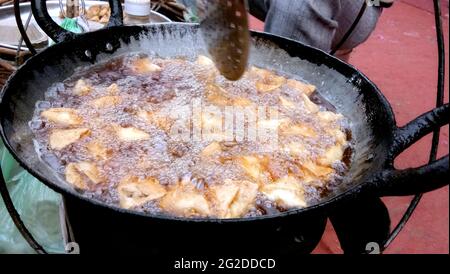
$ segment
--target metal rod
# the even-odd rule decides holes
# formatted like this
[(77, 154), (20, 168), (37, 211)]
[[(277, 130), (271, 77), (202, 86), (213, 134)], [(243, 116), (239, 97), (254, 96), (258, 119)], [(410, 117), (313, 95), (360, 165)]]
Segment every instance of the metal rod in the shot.
[(2, 171), (0, 166), (0, 194), (3, 199), (6, 208), (9, 214), (15, 225), (21, 234), (24, 238), (35, 251), (39, 254), (47, 254), (43, 247), (37, 242), (29, 231), (26, 227), (21, 219), (20, 215), (15, 208), (6, 185), (6, 181), (4, 179)]
[[(16, 55), (15, 60), (16, 58), (16, 64), (19, 65), (20, 61), (19, 63), (20, 53), (22, 48), (23, 38), (24, 40), (23, 36), (21, 36), (18, 42), (18, 45), (16, 51)], [(27, 31), (32, 17), (32, 12), (30, 11), (26, 22), (24, 27), (25, 31)]]
[[(444, 105), (445, 76), (445, 45), (442, 27), (441, 10), (440, 1), (434, 0), (435, 19), (438, 50), (438, 74), (437, 93), (436, 106), (438, 107)], [(433, 135), (432, 146), (429, 160), (430, 162), (436, 160), (437, 156), (439, 141), (440, 133), (440, 129), (434, 132)]]
[[(437, 40), (438, 50), (438, 76), (437, 95), (436, 106), (438, 107), (443, 105), (444, 101), (445, 73), (445, 49), (444, 38), (442, 28), (441, 13), (440, 0), (433, 0), (434, 4), (434, 10), (436, 29)], [(419, 194), (414, 197), (407, 209), (405, 213), (384, 244), (383, 249), (386, 249), (395, 239), (404, 227), (412, 215), (416, 208), (420, 202), (423, 195)], [(430, 154), (429, 162), (433, 162), (437, 157), (438, 146), (439, 144), (440, 129), (433, 132), (433, 137)]]
[(20, 10), (20, 0), (14, 0), (14, 10), (16, 22), (18, 28), (20, 33), (23, 38), (23, 40), (25, 43), (29, 51), (34, 55), (37, 53), (28, 36), (25, 31), (24, 26), (22, 22)]
[[(13, 203), (11, 197), (7, 188), (6, 182), (4, 179), (2, 170), (0, 165), (0, 194), (2, 198), (6, 208), (13, 222), (21, 234), (30, 246), (39, 254), (48, 254), (45, 250), (34, 238), (31, 233), (26, 227), (22, 220)], [(32, 45), (27, 34), (21, 19), (20, 6), (20, 0), (14, 0), (14, 11), (17, 25), (22, 36), (23, 40), (32, 54), (36, 54), (36, 51)], [(22, 43), (20, 43), (18, 48), (20, 49)], [(29, 22), (27, 19), (27, 26)]]

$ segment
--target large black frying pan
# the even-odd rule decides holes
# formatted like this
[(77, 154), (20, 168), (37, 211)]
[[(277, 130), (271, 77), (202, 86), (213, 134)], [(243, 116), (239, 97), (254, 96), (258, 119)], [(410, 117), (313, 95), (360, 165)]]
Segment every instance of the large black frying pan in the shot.
[[(124, 53), (134, 51), (155, 52), (163, 57), (180, 56), (193, 57), (207, 52), (200, 36), (198, 25), (186, 24), (161, 24), (149, 26), (121, 26), (121, 7), (116, 1), (110, 0), (112, 11), (109, 27), (92, 33), (77, 35), (64, 31), (53, 22), (46, 11), (45, 0), (34, 0), (31, 5), (38, 24), (58, 43), (34, 56), (12, 75), (2, 91), (0, 104), (1, 134), (5, 145), (23, 167), (41, 181), (64, 196), (68, 214), (75, 231), (92, 237), (80, 243), (81, 251), (85, 245), (103, 252), (106, 248), (95, 244), (107, 240), (114, 246), (126, 246), (140, 251), (165, 250), (172, 253), (185, 252), (206, 254), (213, 249), (223, 251), (232, 249), (236, 252), (252, 249), (265, 253), (306, 247), (302, 239), (322, 234), (326, 216), (340, 204), (362, 197), (403, 196), (431, 191), (449, 184), (449, 159), (448, 155), (428, 165), (399, 171), (393, 167), (393, 161), (399, 154), (424, 136), (449, 123), (449, 104), (424, 114), (403, 127), (398, 128), (391, 107), (376, 85), (360, 72), (349, 65), (324, 52), (295, 41), (265, 33), (252, 32), (252, 46), (250, 63), (262, 67), (297, 76), (317, 86), (320, 93), (352, 122), (352, 133), (355, 144), (353, 163), (340, 191), (317, 205), (274, 215), (243, 219), (189, 219), (173, 217), (147, 215), (86, 198), (60, 179), (50, 168), (39, 159), (33, 144), (33, 134), (27, 125), (32, 117), (36, 102), (44, 99), (44, 93), (52, 83), (59, 82), (70, 76), (76, 68), (109, 59)], [(285, 242), (293, 242), (297, 244), (287, 247)], [(123, 250), (106, 250), (112, 252), (131, 252)]]

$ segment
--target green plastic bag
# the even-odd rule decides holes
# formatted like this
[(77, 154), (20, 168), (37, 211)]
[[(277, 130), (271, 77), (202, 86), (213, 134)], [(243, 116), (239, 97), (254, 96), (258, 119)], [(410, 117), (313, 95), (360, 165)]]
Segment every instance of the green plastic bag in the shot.
[[(80, 33), (84, 32), (83, 28), (78, 24), (77, 18), (66, 18), (68, 17), (64, 18), (60, 25), (63, 29), (70, 31), (74, 33)], [(49, 45), (53, 45), (56, 43), (51, 39), (49, 37)]]
[[(59, 208), (61, 201), (61, 196), (47, 187), (20, 167), (7, 150), (0, 140), (0, 163), (6, 183), (15, 206), (21, 217), (24, 223), (39, 244), (43, 246), (45, 250), (51, 253), (65, 253), (64, 245), (60, 222), (59, 212)], [(4, 205), (3, 201), (0, 196), (0, 253), (35, 253), (16, 228)]]
[[(0, 163), (5, 180), (11, 197), (16, 209), (20, 215), (22, 220), (37, 242), (42, 245), (47, 252), (52, 253), (65, 253), (63, 235), (62, 237), (59, 211), (59, 207), (62, 200), (60, 195), (47, 187), (20, 167), (4, 146), (3, 142), (0, 141)], [(0, 196), (0, 253), (35, 253), (23, 237), (15, 226), (5, 207), (3, 201)], [(75, 33), (83, 33), (83, 28), (79, 26), (76, 18), (65, 18), (61, 23), (61, 27)], [(50, 40), (50, 45), (55, 43)]]
[(74, 33), (82, 33), (83, 31), (83, 29), (78, 25), (77, 20), (76, 18), (64, 18), (61, 24), (61, 27), (65, 29)]

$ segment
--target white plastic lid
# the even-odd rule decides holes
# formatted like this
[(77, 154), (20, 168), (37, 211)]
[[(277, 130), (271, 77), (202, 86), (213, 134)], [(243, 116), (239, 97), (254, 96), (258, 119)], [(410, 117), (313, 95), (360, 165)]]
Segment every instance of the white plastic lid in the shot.
[(150, 15), (150, 0), (125, 0), (125, 13), (136, 16), (146, 16)]

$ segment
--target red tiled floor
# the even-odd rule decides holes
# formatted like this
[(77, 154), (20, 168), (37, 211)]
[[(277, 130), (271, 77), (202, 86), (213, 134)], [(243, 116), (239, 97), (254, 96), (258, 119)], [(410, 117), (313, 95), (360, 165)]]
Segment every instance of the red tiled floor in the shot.
[[(367, 74), (381, 89), (393, 106), (399, 125), (403, 125), (415, 117), (435, 106), (437, 57), (434, 19), (433, 14), (429, 12), (431, 7), (422, 1), (407, 0), (396, 3), (394, 7), (385, 11), (377, 28), (369, 41), (357, 48), (349, 61)], [(449, 253), (449, 195), (448, 188), (426, 194), (411, 219), (397, 239), (388, 249), (386, 253)], [(396, 162), (397, 167), (403, 168), (425, 164), (428, 158), (429, 146), (431, 138), (428, 137), (410, 149), (398, 158)], [(410, 201), (410, 197), (384, 199), (389, 209), (394, 224), (399, 220)], [(448, 126), (442, 132), (439, 152), (441, 156), (448, 153)], [(446, 36), (446, 51), (448, 55), (448, 4), (443, 3), (444, 32)], [(448, 56), (447, 54), (446, 81), (446, 102), (448, 102)]]
[[(434, 9), (433, 8), (433, 1), (431, 0), (397, 0), (410, 5), (429, 12), (432, 13), (433, 13)], [(441, 5), (443, 10), (442, 12), (445, 17), (446, 14), (448, 19), (448, 8), (449, 0), (441, 0)]]
[[(350, 59), (351, 63), (361, 70), (378, 85), (391, 103), (399, 125), (403, 125), (417, 116), (430, 109), (435, 105), (437, 57), (434, 18), (432, 12), (432, 5), (430, 0), (400, 0), (393, 7), (384, 11), (377, 28), (369, 40), (355, 50)], [(398, 237), (385, 253), (449, 253), (449, 191), (448, 187), (431, 193), (425, 194), (420, 204), (410, 220)], [(397, 168), (403, 168), (422, 165), (427, 162), (431, 138), (429, 136), (401, 155), (396, 162)], [(316, 249), (314, 253), (341, 253), (336, 236), (331, 225), (328, 225), (322, 241)], [(393, 225), (399, 220), (409, 204), (411, 197), (395, 197), (384, 199), (390, 211)], [(447, 57), (446, 78), (446, 103), (448, 99), (448, 0), (443, 0), (442, 5)], [(448, 126), (443, 129), (440, 144), (439, 155), (448, 154), (449, 131)], [(263, 24), (252, 17), (251, 22), (252, 28), (262, 30)]]

